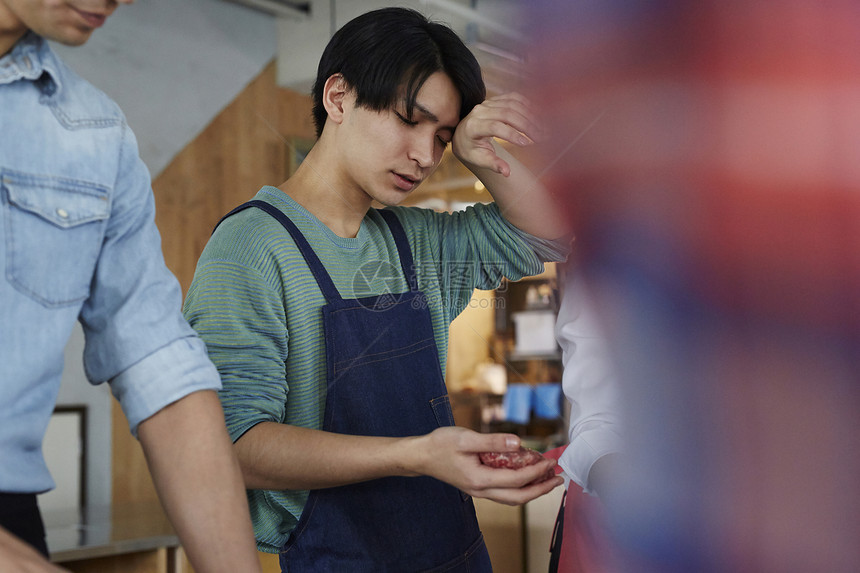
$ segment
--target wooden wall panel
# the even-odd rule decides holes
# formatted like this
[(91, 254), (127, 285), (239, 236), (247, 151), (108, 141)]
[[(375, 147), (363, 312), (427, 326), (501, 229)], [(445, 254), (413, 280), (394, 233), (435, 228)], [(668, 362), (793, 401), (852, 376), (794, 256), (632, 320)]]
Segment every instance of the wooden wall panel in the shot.
[[(312, 138), (314, 134), (311, 117), (311, 102), (308, 96), (277, 87), (275, 83), (275, 64), (271, 63), (153, 180), (156, 203), (156, 221), (162, 236), (162, 247), (167, 265), (176, 275), (185, 294), (190, 284), (197, 261), (215, 224), (231, 208), (252, 197), (263, 184), (279, 185), (287, 177), (288, 143), (290, 137)], [(129, 433), (127, 423), (118, 405), (114, 402), (112, 460), (112, 498), (115, 503), (156, 500), (156, 496), (139, 443)]]
[(288, 139), (292, 137), (313, 137), (310, 97), (275, 86), (274, 64), (270, 64), (194, 141), (185, 148), (153, 183), (157, 208), (156, 221), (162, 234), (166, 262), (179, 279), (185, 293), (191, 281), (196, 263), (213, 227), (221, 216), (238, 204), (252, 197), (263, 184), (280, 185), (287, 177)]

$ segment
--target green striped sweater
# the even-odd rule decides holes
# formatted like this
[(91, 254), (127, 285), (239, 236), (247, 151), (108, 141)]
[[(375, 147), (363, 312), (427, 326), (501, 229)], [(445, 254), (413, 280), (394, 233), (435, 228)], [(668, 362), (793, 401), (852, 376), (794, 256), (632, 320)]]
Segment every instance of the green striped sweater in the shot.
[[(252, 207), (225, 220), (211, 237), (200, 259), (184, 307), (185, 316), (207, 344), (209, 355), (222, 376), (221, 399), (230, 436), (235, 441), (258, 422), (270, 421), (317, 429), (322, 427), (326, 389), (326, 374), (321, 314), (324, 298), (292, 238), (272, 216)], [(544, 241), (522, 233), (502, 218), (496, 205), (479, 205), (451, 214), (409, 207), (392, 207), (405, 228), (413, 254), (421, 290), (427, 295), (442, 368), (445, 372), (449, 325), (470, 301), (473, 289), (495, 289), (503, 276), (513, 280), (542, 272), (544, 261), (561, 260), (567, 253), (566, 241)], [(281, 209), (303, 233), (326, 268), (343, 298), (355, 298), (408, 290), (394, 242), (381, 216), (372, 208), (365, 217), (356, 238), (341, 238), (279, 189), (266, 186), (255, 197)], [(308, 491), (247, 491), (259, 550), (277, 553), (296, 525), (308, 496)]]

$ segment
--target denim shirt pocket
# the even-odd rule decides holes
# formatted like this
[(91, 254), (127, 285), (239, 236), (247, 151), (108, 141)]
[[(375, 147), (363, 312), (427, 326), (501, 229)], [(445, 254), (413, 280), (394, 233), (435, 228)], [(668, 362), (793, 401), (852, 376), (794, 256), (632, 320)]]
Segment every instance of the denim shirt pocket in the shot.
[(47, 307), (65, 306), (80, 302), (88, 297), (91, 282), (98, 258), (110, 209), (109, 192), (106, 188), (84, 181), (5, 171), (0, 179), (4, 197), (3, 206), (5, 222), (6, 278), (16, 289)]

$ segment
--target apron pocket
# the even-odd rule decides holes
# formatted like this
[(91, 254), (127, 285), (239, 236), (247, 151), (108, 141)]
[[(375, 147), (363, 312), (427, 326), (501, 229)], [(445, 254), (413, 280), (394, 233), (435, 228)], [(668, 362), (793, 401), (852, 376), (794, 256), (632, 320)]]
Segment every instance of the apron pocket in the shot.
[(432, 352), (431, 357), (437, 361), (435, 340), (431, 338), (418, 341), (410, 345), (404, 346), (386, 347), (390, 342), (381, 337), (361, 352), (344, 359), (333, 362), (333, 372), (337, 377), (342, 375), (347, 371), (367, 367), (373, 367), (377, 364), (383, 364), (389, 361), (402, 360), (407, 360), (423, 352)]
[(455, 425), (449, 396), (447, 394), (429, 401), (437, 421), (440, 427), (445, 426), (451, 426)]

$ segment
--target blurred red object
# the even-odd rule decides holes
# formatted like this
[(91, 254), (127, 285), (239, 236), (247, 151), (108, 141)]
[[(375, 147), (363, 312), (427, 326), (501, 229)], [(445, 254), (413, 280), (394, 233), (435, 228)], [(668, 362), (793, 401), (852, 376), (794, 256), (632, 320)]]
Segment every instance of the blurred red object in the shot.
[(632, 469), (621, 489), (623, 501), (609, 511), (612, 530), (631, 571), (754, 571), (759, 572), (860, 571), (860, 258), (860, 15), (860, 4), (852, 0), (787, 0), (778, 3), (743, 0), (618, 0), (590, 1), (534, 0), (528, 10), (533, 19), (532, 98), (550, 129), (542, 176), (575, 223), (576, 255), (594, 292), (618, 366)]

